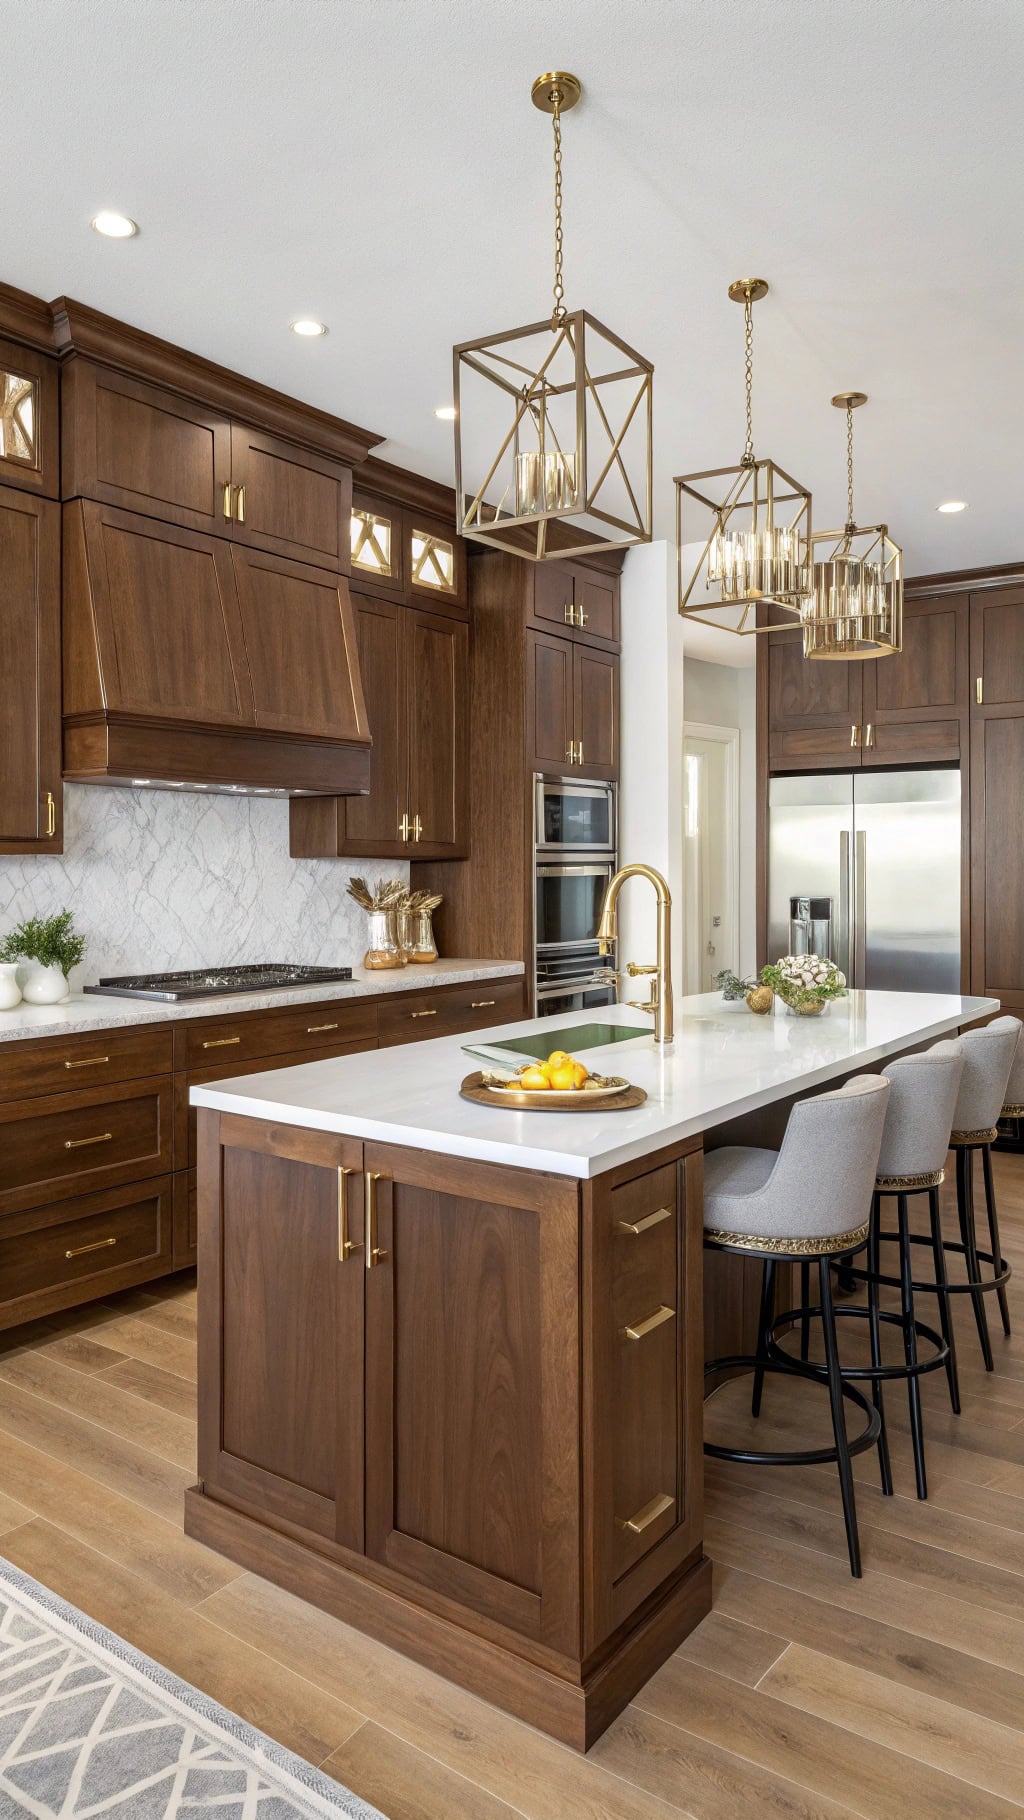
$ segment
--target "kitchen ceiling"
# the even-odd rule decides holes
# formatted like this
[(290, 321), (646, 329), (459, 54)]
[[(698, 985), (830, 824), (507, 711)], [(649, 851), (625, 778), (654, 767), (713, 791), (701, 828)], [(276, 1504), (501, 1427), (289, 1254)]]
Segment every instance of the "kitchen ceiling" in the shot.
[[(736, 462), (743, 443), (742, 314), (725, 296), (730, 279), (756, 272), (772, 284), (757, 321), (755, 443), (812, 485), (817, 525), (842, 523), (846, 475), (830, 395), (857, 386), (872, 397), (858, 436), (858, 509), (866, 523), (887, 510), (910, 574), (1024, 558), (1017, 456), (1024, 410), (1020, 325), (1024, 254), (1024, 119), (1019, 104), (1024, 15), (1018, 0), (854, 0), (562, 0), (557, 8), (537, 0), (216, 0), (0, 0), (9, 71), (3, 100), (8, 175), (0, 198), (1, 278), (43, 296), (71, 295), (392, 438), (378, 453), (446, 481), (452, 478), (452, 428), (434, 415), (451, 397), (450, 345), (547, 314), (551, 281), (551, 142), (549, 125), (530, 105), (530, 83), (543, 68), (569, 67), (583, 78), (584, 102), (565, 122), (566, 301), (611, 323), (655, 362), (656, 535), (673, 537), (673, 474)], [(102, 208), (121, 210), (141, 226), (137, 238), (111, 242), (89, 230)], [(288, 330), (299, 316), (323, 320), (330, 333), (305, 341)], [(935, 508), (954, 497), (969, 510), (944, 517)]]

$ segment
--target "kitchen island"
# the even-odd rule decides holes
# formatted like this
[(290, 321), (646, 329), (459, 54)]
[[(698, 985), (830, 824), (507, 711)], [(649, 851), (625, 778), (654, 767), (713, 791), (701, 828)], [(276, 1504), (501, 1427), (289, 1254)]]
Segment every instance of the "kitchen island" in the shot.
[(793, 1099), (993, 1013), (993, 999), (855, 992), (818, 1018), (756, 1017), (713, 996), (677, 999), (675, 1045), (659, 1049), (631, 1007), (602, 1009), (595, 1047), (592, 1013), (560, 1021), (595, 1071), (621, 1073), (648, 1091), (644, 1105), (622, 1112), (524, 1113), (481, 1107), (458, 1097), (460, 1080), (500, 1043), (552, 1043), (553, 1019), (324, 1061), (191, 1089), (199, 1113), (199, 1480), (185, 1501), (188, 1533), (582, 1750), (586, 1748), (710, 1607), (710, 1567), (702, 1548), (702, 1148), (784, 1116)]

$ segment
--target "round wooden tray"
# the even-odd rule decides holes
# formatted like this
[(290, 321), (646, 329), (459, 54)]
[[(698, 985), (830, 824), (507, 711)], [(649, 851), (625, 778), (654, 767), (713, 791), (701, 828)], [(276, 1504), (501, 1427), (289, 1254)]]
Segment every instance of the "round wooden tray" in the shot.
[(551, 1092), (549, 1101), (538, 1095), (528, 1095), (505, 1089), (493, 1089), (482, 1084), (482, 1073), (478, 1071), (465, 1077), (460, 1088), (460, 1096), (478, 1104), (510, 1110), (522, 1111), (591, 1113), (624, 1110), (644, 1104), (648, 1096), (645, 1090), (637, 1086), (626, 1086), (616, 1095), (592, 1096), (581, 1090), (570, 1093)]

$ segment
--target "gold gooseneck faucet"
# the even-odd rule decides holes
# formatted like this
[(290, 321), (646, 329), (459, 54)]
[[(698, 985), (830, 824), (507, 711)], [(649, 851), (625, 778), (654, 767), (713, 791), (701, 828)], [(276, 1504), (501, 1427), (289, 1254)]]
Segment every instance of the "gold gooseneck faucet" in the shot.
[(661, 872), (643, 863), (634, 863), (618, 870), (609, 883), (602, 907), (598, 932), (599, 952), (605, 956), (616, 935), (616, 903), (623, 884), (631, 877), (643, 877), (651, 883), (657, 895), (657, 961), (655, 966), (630, 963), (626, 970), (630, 977), (651, 975), (651, 996), (647, 1002), (629, 1001), (633, 1007), (652, 1013), (654, 1018), (654, 1041), (660, 1044), (671, 1043), (673, 1036), (673, 999), (671, 973), (671, 945), (670, 928), (671, 894), (667, 883)]

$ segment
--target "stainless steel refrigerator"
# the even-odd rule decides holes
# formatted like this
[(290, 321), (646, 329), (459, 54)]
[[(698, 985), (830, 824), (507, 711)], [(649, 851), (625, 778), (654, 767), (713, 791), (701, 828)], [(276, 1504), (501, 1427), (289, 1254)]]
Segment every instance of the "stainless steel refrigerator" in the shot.
[(960, 991), (961, 822), (960, 775), (957, 770), (938, 769), (773, 778), (769, 787), (769, 959), (793, 952), (824, 952), (842, 968), (851, 987), (955, 993)]

